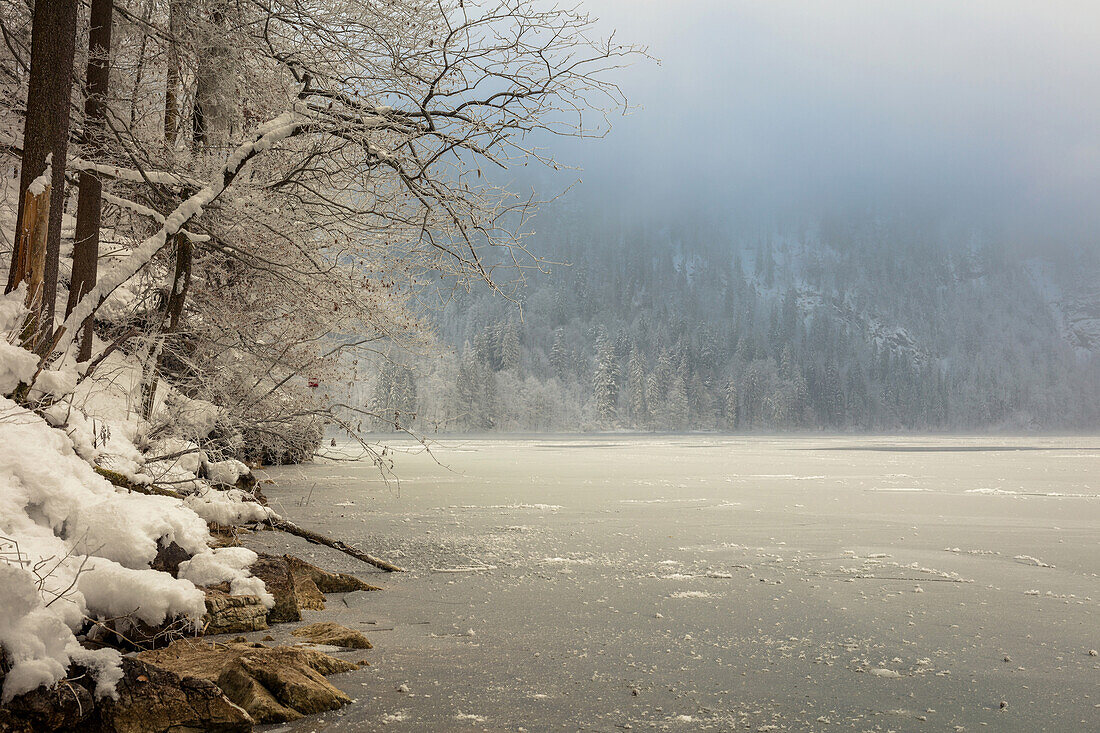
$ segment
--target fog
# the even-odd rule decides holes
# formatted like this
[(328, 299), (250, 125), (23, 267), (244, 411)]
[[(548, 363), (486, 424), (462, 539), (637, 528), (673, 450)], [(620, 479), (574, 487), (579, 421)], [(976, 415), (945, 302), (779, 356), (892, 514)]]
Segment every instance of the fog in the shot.
[(640, 61), (620, 73), (621, 87), (634, 108), (628, 116), (612, 118), (613, 130), (606, 138), (592, 141), (553, 140), (548, 145), (562, 161), (579, 166), (583, 196), (641, 218), (701, 214), (782, 220), (873, 213), (943, 219), (983, 229), (995, 237), (1042, 246), (1057, 242), (1079, 245), (1093, 242), (1100, 182), (1100, 70), (1094, 60), (1100, 40), (1100, 8), (1089, 2), (1019, 2), (1014, 0), (883, 2), (845, 0), (788, 3), (717, 0), (590, 0), (584, 5), (624, 42), (644, 44), (656, 61)]

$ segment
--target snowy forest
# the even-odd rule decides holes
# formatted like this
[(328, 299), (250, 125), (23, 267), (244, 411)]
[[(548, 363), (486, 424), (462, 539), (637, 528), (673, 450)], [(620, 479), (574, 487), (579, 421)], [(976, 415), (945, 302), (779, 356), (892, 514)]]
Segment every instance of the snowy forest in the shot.
[(786, 227), (710, 225), (691, 220), (648, 226), (598, 212), (584, 202), (567, 201), (537, 220), (534, 240), (549, 272), (526, 275), (511, 301), (463, 291), (434, 313), (442, 357), (402, 359), (398, 350), (379, 363), (374, 384), (357, 384), (354, 394), (384, 418), (372, 426), (386, 432), (395, 416), (400, 425), (428, 432), (631, 430), (785, 431), (789, 430), (914, 431), (997, 429), (1083, 429), (1100, 422), (1100, 331), (1091, 304), (1100, 265), (1089, 251), (1035, 257), (974, 233), (889, 217), (850, 218)]

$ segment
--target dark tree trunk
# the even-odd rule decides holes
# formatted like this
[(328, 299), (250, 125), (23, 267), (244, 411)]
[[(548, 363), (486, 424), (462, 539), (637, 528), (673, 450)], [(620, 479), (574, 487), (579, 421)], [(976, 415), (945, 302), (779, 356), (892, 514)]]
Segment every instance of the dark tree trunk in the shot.
[(169, 31), (171, 36), (168, 42), (168, 55), (165, 94), (164, 123), (164, 136), (166, 145), (170, 148), (174, 147), (176, 141), (180, 115), (178, 91), (180, 82), (181, 60), (177, 35), (181, 27), (179, 0), (169, 0)]
[(166, 301), (164, 319), (162, 328), (163, 340), (161, 351), (156, 357), (151, 367), (151, 372), (142, 389), (142, 414), (147, 421), (152, 419), (161, 368), (165, 358), (164, 350), (172, 348), (173, 335), (178, 330), (189, 287), (192, 271), (194, 244), (183, 234), (177, 234), (175, 238), (176, 252), (175, 270), (171, 290)]
[[(108, 95), (113, 5), (113, 0), (92, 0), (90, 15), (89, 46), (89, 59), (87, 71), (87, 97), (85, 103), (85, 118), (84, 139), (89, 157), (96, 161), (102, 151), (105, 114), (105, 100)], [(66, 311), (67, 317), (82, 296), (96, 284), (102, 202), (102, 186), (97, 174), (80, 173), (77, 216), (73, 258), (73, 269)], [(88, 318), (80, 328), (78, 361), (84, 362), (91, 358), (92, 336), (92, 318)]]
[(174, 333), (179, 329), (179, 324), (189, 287), (191, 276), (194, 245), (186, 235), (179, 233), (176, 237), (176, 264), (172, 290), (167, 303), (168, 324), (166, 329), (167, 333)]
[[(52, 185), (39, 323), (44, 333), (52, 333), (57, 283), (61, 228), (65, 194), (65, 170), (68, 142), (78, 0), (36, 0), (33, 17), (30, 72), (19, 195), (17, 200), (23, 202), (29, 185), (45, 170), (47, 155), (52, 154)], [(15, 252), (5, 291), (9, 292), (19, 284), (16, 279), (20, 257)], [(21, 231), (24, 211), (21, 206), (17, 215), (16, 232)], [(49, 344), (53, 339), (46, 337), (39, 342)]]

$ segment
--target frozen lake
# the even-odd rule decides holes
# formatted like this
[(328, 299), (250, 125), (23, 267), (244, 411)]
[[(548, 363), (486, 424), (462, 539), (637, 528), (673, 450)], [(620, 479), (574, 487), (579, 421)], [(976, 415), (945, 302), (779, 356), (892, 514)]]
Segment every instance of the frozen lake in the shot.
[(370, 659), (372, 667), (330, 679), (358, 700), (342, 711), (308, 719), (281, 730), (839, 730), (1100, 730), (1100, 632), (1100, 438), (764, 438), (608, 437), (446, 440), (433, 446), (434, 458), (398, 442), (393, 457), (401, 486), (386, 485), (369, 463), (325, 463), (271, 470), (265, 492), (284, 516), (404, 565), (408, 574), (377, 574), (343, 556), (273, 532), (255, 535), (247, 545), (310, 556), (330, 567), (358, 572), (387, 590), (332, 598), (327, 612), (306, 614), (362, 629), (377, 647), (350, 657)]

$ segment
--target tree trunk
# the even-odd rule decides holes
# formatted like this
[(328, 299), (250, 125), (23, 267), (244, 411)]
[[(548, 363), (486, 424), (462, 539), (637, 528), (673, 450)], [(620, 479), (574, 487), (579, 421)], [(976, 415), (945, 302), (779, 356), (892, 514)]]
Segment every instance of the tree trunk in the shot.
[[(105, 126), (105, 101), (108, 94), (113, 5), (113, 0), (92, 0), (90, 15), (89, 44), (89, 58), (87, 70), (87, 95), (85, 103), (85, 124), (83, 137), (89, 157), (94, 161), (100, 156), (103, 146), (103, 130)], [(80, 298), (94, 286), (97, 276), (99, 243), (102, 203), (102, 186), (97, 174), (81, 172), (79, 181), (77, 219), (73, 255), (73, 269), (66, 309), (67, 317)], [(78, 362), (88, 361), (91, 357), (93, 318), (87, 318), (80, 328)]]
[(239, 112), (239, 94), (234, 66), (233, 52), (226, 34), (227, 17), (232, 5), (224, 0), (215, 0), (210, 11), (209, 20), (197, 37), (197, 65), (195, 73), (195, 92), (192, 135), (192, 149), (198, 153), (206, 149), (222, 149), (229, 144), (237, 124)]
[(165, 315), (161, 331), (164, 340), (151, 365), (151, 373), (143, 385), (142, 404), (142, 414), (147, 421), (152, 419), (161, 366), (164, 360), (164, 350), (170, 346), (169, 339), (177, 332), (185, 303), (191, 277), (194, 245), (185, 234), (177, 234), (175, 238), (176, 250), (176, 261), (172, 287), (165, 305)]
[(181, 60), (177, 35), (180, 31), (181, 21), (180, 0), (169, 0), (169, 32), (167, 70), (165, 93), (164, 126), (164, 137), (166, 145), (170, 149), (174, 147), (176, 141), (180, 114), (178, 93), (181, 76)]
[[(55, 305), (62, 216), (64, 204), (64, 181), (70, 119), (70, 111), (78, 0), (37, 0), (34, 9), (32, 30), (31, 63), (24, 133), (23, 152), (18, 201), (24, 201), (30, 184), (46, 169), (46, 157), (52, 153), (51, 193), (39, 317), (40, 328), (51, 337)], [(14, 252), (6, 292), (17, 288), (20, 253)], [(20, 207), (17, 217), (16, 232), (23, 231), (24, 207)], [(52, 339), (48, 337), (39, 339), (40, 344), (50, 344)]]

